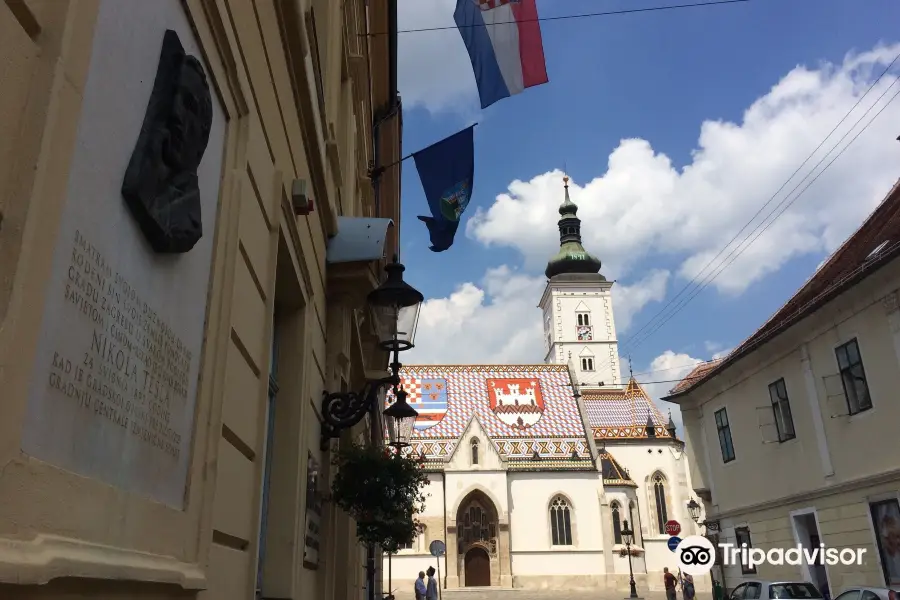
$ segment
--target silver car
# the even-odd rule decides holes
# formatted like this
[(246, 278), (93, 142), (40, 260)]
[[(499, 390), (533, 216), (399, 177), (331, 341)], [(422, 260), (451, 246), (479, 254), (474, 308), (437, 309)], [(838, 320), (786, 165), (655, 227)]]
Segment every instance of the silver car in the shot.
[(900, 590), (887, 588), (865, 587), (858, 587), (853, 587), (847, 588), (838, 595), (834, 600), (900, 600)]
[(776, 582), (753, 580), (743, 582), (734, 588), (729, 596), (730, 600), (823, 600), (823, 596), (813, 583), (797, 581), (784, 581)]

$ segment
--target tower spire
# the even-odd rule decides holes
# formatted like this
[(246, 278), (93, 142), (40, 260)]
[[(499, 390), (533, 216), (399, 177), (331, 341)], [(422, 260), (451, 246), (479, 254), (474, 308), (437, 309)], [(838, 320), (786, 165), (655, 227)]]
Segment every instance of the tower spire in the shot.
[(601, 261), (586, 251), (582, 244), (581, 231), (581, 221), (577, 216), (578, 206), (571, 200), (568, 186), (569, 180), (568, 174), (563, 176), (564, 189), (564, 200), (558, 210), (560, 217), (558, 224), (560, 235), (560, 250), (548, 263), (545, 273), (548, 279), (560, 274), (598, 274), (601, 266)]

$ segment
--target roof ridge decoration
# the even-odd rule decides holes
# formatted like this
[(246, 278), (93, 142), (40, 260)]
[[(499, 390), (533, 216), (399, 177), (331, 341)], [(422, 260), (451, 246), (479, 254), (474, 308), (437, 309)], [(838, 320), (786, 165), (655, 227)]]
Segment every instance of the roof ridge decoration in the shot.
[(668, 428), (668, 421), (661, 412), (659, 408), (632, 375), (625, 387), (616, 389), (599, 389), (583, 390), (581, 400), (584, 404), (592, 432), (592, 436), (595, 440), (614, 439), (647, 439), (647, 416), (652, 418), (656, 438), (674, 438)]
[(855, 276), (870, 271), (883, 263), (882, 259), (895, 256), (900, 250), (900, 180), (897, 180), (884, 199), (870, 214), (857, 230), (846, 239), (813, 274), (776, 312), (726, 356), (692, 379), (685, 378), (670, 391), (670, 396), (682, 394), (707, 380), (715, 373), (731, 364), (775, 336), (784, 328), (801, 319), (820, 302), (842, 289)]

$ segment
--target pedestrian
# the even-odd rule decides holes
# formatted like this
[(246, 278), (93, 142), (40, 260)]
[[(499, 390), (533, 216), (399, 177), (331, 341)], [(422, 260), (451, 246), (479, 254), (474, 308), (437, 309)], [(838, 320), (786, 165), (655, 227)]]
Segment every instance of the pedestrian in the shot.
[(419, 572), (418, 578), (415, 582), (415, 596), (416, 600), (425, 600), (427, 591), (425, 580), (425, 572)]
[(671, 573), (667, 567), (664, 570), (664, 583), (667, 600), (677, 600), (677, 592), (676, 588), (677, 584), (677, 578)]
[(683, 572), (683, 590), (684, 600), (693, 600), (695, 596), (695, 589), (693, 579), (691, 575)]
[(437, 583), (434, 577), (435, 571), (434, 567), (429, 567), (427, 571), (428, 578), (425, 598), (428, 600), (438, 600), (438, 596)]

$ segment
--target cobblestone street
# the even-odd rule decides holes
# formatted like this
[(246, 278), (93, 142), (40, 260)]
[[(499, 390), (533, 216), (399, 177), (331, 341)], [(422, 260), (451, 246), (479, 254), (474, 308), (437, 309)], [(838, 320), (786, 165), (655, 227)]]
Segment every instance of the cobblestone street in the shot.
[[(442, 590), (441, 600), (625, 600), (628, 596), (628, 592), (603, 590), (591, 591), (539, 591), (519, 589), (492, 589), (488, 588), (478, 589)], [(665, 594), (661, 592), (639, 592), (639, 596), (645, 600), (665, 600)], [(412, 594), (407, 594), (397, 591), (395, 595), (397, 600), (413, 600)]]

